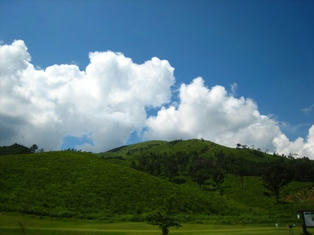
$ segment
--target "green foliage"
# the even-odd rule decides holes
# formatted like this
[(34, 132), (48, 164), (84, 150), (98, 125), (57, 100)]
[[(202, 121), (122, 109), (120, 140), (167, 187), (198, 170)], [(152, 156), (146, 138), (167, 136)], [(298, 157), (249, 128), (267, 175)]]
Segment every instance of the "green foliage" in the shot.
[(173, 178), (171, 182), (175, 183), (176, 184), (182, 184), (186, 183), (186, 179), (183, 177), (178, 176), (178, 177)]
[(313, 181), (314, 183), (314, 161), (309, 159), (305, 157), (297, 159), (289, 159), (287, 160), (288, 168), (293, 174), (293, 176), (294, 180), (301, 181)]
[(16, 143), (10, 146), (0, 146), (0, 155), (19, 154), (23, 154), (32, 153), (32, 151), (31, 149), (19, 144)]
[[(237, 149), (229, 148), (215, 144), (211, 142), (202, 140), (180, 140), (171, 142), (159, 141), (151, 141), (123, 147), (123, 150), (112, 153), (102, 153), (98, 155), (104, 159), (113, 158), (117, 156), (123, 157), (124, 161), (116, 161), (115, 164), (121, 164), (125, 166), (130, 166), (138, 170), (146, 172), (170, 180), (168, 167), (174, 162), (176, 166), (176, 173), (171, 181), (174, 182), (179, 178), (186, 182), (181, 185), (191, 189), (197, 189), (211, 197), (216, 191), (220, 194), (224, 200), (228, 201), (229, 205), (233, 203), (235, 209), (230, 211), (231, 214), (238, 210), (242, 206), (241, 213), (245, 221), (253, 223), (259, 221), (284, 221), (294, 217), (295, 212), (301, 208), (313, 208), (314, 202), (310, 201), (314, 196), (309, 193), (303, 193), (310, 191), (314, 185), (305, 181), (313, 181), (314, 174), (310, 173), (314, 170), (314, 162), (306, 158), (300, 159), (292, 159), (284, 156), (270, 155), (262, 152), (258, 149), (250, 149), (246, 146)], [(292, 180), (300, 180), (305, 182), (293, 182), (298, 186), (290, 187), (290, 184), (281, 187), (280, 194), (277, 198), (284, 203), (277, 204), (275, 198), (270, 197), (265, 193), (265, 189), (262, 177), (276, 161), (282, 161), (286, 170), (293, 176)], [(292, 202), (291, 200), (301, 193), (305, 195), (307, 199)], [(212, 198), (212, 202), (219, 204), (221, 200)], [(226, 219), (226, 213), (223, 220), (234, 223), (233, 219)], [(306, 169), (302, 174), (302, 168)], [(194, 216), (188, 218), (191, 219), (196, 217)], [(286, 188), (293, 189), (288, 191)], [(202, 187), (195, 187), (198, 185)]]
[(210, 171), (213, 167), (212, 161), (208, 159), (204, 158), (194, 157), (190, 169), (190, 175), (195, 182), (200, 186), (200, 188), (204, 185), (207, 180), (210, 179), (211, 173)]
[(278, 160), (278, 161), (272, 163), (265, 171), (263, 176), (264, 186), (273, 193), (274, 193), (277, 203), (279, 203), (279, 197), (280, 189), (284, 186), (291, 182), (293, 178), (292, 174), (289, 170), (286, 165), (282, 160)]
[[(214, 193), (203, 193), (197, 189), (184, 184), (180, 185), (174, 184), (166, 180), (123, 166), (110, 163), (99, 158), (92, 154), (67, 151), (58, 152), (40, 153), (24, 155), (17, 155), (1, 156), (0, 161), (0, 177), (1, 181), (0, 206), (0, 211), (14, 211), (32, 214), (60, 217), (105, 218), (109, 216), (126, 214), (139, 215), (152, 212), (162, 204), (164, 198), (172, 196), (176, 199), (176, 213), (181, 214), (226, 214), (235, 207), (231, 202), (220, 197)], [(242, 213), (240, 206), (235, 214)]]
[(162, 235), (167, 235), (169, 232), (169, 228), (172, 227), (177, 227), (177, 228), (182, 226), (179, 222), (178, 218), (174, 215), (174, 207), (175, 207), (177, 203), (175, 203), (176, 198), (172, 197), (170, 198), (164, 199), (164, 203), (157, 209), (147, 216), (146, 221), (149, 224), (156, 225), (161, 229), (162, 233)]
[(35, 153), (38, 148), (39, 147), (35, 144), (33, 144), (29, 149), (31, 153)]
[(169, 228), (172, 227), (181, 227), (181, 225), (176, 218), (167, 211), (168, 210), (162, 209), (158, 209), (149, 215), (147, 217), (146, 222), (150, 224), (159, 226), (159, 227), (162, 231), (162, 235), (167, 235), (169, 232)]
[(237, 148), (230, 148), (213, 143), (209, 141), (193, 139), (191, 140), (177, 140), (169, 142), (163, 141), (150, 141), (122, 147), (108, 152), (97, 154), (104, 159), (111, 159), (117, 157), (123, 158), (126, 162), (124, 164), (139, 170), (144, 171), (157, 176), (167, 177), (171, 180), (173, 177), (190, 175), (191, 169), (195, 163), (195, 159), (211, 159), (215, 167), (222, 169), (224, 173), (232, 174), (242, 176), (262, 176), (265, 169), (269, 167), (271, 163), (280, 159), (285, 162), (287, 167), (293, 176), (293, 180), (302, 181), (314, 181), (314, 162), (306, 158), (295, 159), (283, 156), (273, 155), (267, 154), (258, 149), (249, 148), (245, 145), (240, 144)]
[(224, 178), (225, 176), (222, 170), (218, 168), (218, 169), (215, 170), (213, 174), (213, 183), (214, 181), (213, 185), (216, 190), (219, 190), (221, 196), (222, 194), (223, 196), (224, 190), (223, 184), (224, 182)]

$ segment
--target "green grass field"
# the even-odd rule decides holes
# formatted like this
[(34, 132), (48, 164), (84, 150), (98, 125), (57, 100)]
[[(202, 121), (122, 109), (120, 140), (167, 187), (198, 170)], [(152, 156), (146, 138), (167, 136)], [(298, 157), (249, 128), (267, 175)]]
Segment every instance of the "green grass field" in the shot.
[[(20, 235), (24, 234), (29, 235), (83, 235), (103, 234), (124, 235), (133, 235), (138, 234), (142, 235), (157, 234), (161, 234), (157, 227), (143, 223), (128, 222), (120, 223), (103, 223), (99, 221), (91, 220), (63, 219), (43, 218), (32, 216), (26, 216), (10, 214), (0, 214), (0, 235)], [(301, 227), (294, 228), (292, 233), (285, 224), (279, 224), (278, 229), (273, 225), (219, 225), (197, 224), (184, 224), (181, 228), (171, 230), (170, 234), (193, 235), (216, 235), (228, 234), (245, 235), (266, 235), (301, 234)], [(309, 230), (310, 232), (314, 232), (313, 230)]]

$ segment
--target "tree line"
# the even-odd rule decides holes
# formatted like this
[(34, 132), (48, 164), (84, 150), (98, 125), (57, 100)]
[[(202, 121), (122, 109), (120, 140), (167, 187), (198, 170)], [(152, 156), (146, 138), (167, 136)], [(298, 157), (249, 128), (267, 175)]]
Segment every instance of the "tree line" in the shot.
[(271, 192), (275, 197), (277, 202), (279, 202), (279, 197), (280, 189), (291, 181), (304, 181), (314, 182), (314, 162), (307, 158), (301, 158), (297, 159), (280, 156), (275, 154), (271, 156), (263, 153), (258, 155), (262, 159), (258, 161), (252, 157), (252, 159), (236, 156), (232, 152), (227, 154), (222, 151), (218, 151), (213, 157), (200, 156), (197, 152), (186, 153), (188, 152), (162, 153), (151, 152), (139, 154), (136, 158), (131, 161), (131, 166), (135, 169), (147, 172), (153, 175), (168, 178), (171, 182), (179, 184), (185, 183), (188, 178), (192, 179), (203, 190), (216, 190), (222, 195), (224, 192), (223, 182), (226, 174), (232, 174), (240, 177), (242, 189), (243, 187), (243, 178), (246, 176), (258, 176), (262, 177), (265, 188)]
[(31, 145), (33, 146), (28, 147), (15, 143), (9, 146), (0, 146), (0, 155), (18, 154), (26, 154), (35, 153), (36, 151), (43, 152), (44, 150), (42, 149), (38, 149), (38, 146), (35, 144)]

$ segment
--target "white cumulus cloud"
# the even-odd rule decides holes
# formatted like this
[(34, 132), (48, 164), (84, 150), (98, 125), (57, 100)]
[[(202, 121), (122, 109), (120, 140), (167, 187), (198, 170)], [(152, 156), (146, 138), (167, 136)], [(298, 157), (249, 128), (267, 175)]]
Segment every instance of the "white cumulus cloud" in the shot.
[(256, 103), (250, 99), (242, 97), (236, 99), (231, 92), (229, 95), (225, 88), (221, 86), (215, 86), (210, 89), (205, 86), (203, 79), (199, 77), (195, 79), (188, 85), (182, 84), (179, 91), (179, 95), (180, 101), (178, 105), (173, 105), (167, 108), (162, 107), (156, 116), (149, 117), (147, 121), (147, 129), (143, 135), (148, 139), (167, 139), (169, 140), (179, 138), (187, 139), (192, 138), (204, 138), (215, 142), (221, 144), (233, 147), (238, 143), (249, 145), (254, 145), (261, 148), (286, 154), (293, 153), (297, 154), (301, 156), (305, 155), (310, 157), (314, 155), (314, 124), (310, 130), (309, 135), (306, 142), (301, 137), (294, 142), (292, 142), (282, 133), (277, 122), (268, 116), (261, 114), (258, 110)]
[(314, 159), (314, 125), (312, 125), (310, 129), (307, 137), (305, 141), (304, 138), (298, 137), (295, 141), (291, 141), (283, 134), (281, 134), (275, 138), (274, 138), (273, 142), (276, 147), (276, 151), (287, 155), (290, 154), (294, 154), (298, 156), (307, 156), (313, 159)]
[(75, 136), (80, 136), (90, 133), (94, 146), (84, 146), (91, 151), (102, 151), (125, 143), (133, 131), (141, 130), (147, 117), (145, 107), (158, 107), (165, 103), (170, 101), (171, 95), (170, 87), (174, 84), (173, 68), (168, 62), (154, 57), (142, 64), (137, 64), (122, 54), (109, 51), (105, 52), (93, 52), (89, 54), (90, 62), (86, 69), (81, 71), (77, 65), (53, 65), (43, 69), (39, 69), (31, 63), (31, 57), (23, 40), (18, 40), (9, 45), (0, 45), (0, 144), (9, 144), (13, 142), (17, 142), (27, 145), (35, 143), (47, 149), (57, 149), (61, 146), (63, 137), (68, 135)]

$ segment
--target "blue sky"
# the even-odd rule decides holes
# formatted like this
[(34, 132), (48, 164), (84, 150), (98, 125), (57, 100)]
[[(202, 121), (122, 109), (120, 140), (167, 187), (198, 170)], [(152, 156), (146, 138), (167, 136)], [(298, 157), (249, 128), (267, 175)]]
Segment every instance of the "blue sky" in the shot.
[[(314, 47), (314, 0), (279, 0), (259, 1), (255, 0), (169, 1), (121, 1), (117, 0), (95, 1), (11, 1), (5, 0), (0, 2), (0, 39), (3, 44), (10, 44), (17, 39), (23, 40), (31, 56), (31, 63), (42, 68), (56, 64), (77, 64), (82, 71), (89, 63), (88, 52), (110, 50), (120, 52), (137, 64), (141, 64), (155, 57), (169, 61), (174, 70), (175, 83), (172, 87), (172, 101), (178, 101), (178, 90), (182, 83), (189, 84), (196, 77), (201, 76), (208, 88), (220, 84), (229, 91), (232, 84), (237, 83), (237, 88), (234, 96), (238, 98), (242, 96), (252, 99), (257, 105), (260, 113), (266, 115), (272, 115), (272, 119), (277, 121), (282, 132), (292, 141), (299, 137), (306, 138), (309, 129), (314, 123)], [(155, 115), (160, 107), (156, 107), (146, 115)], [(129, 142), (141, 140), (133, 134)]]

